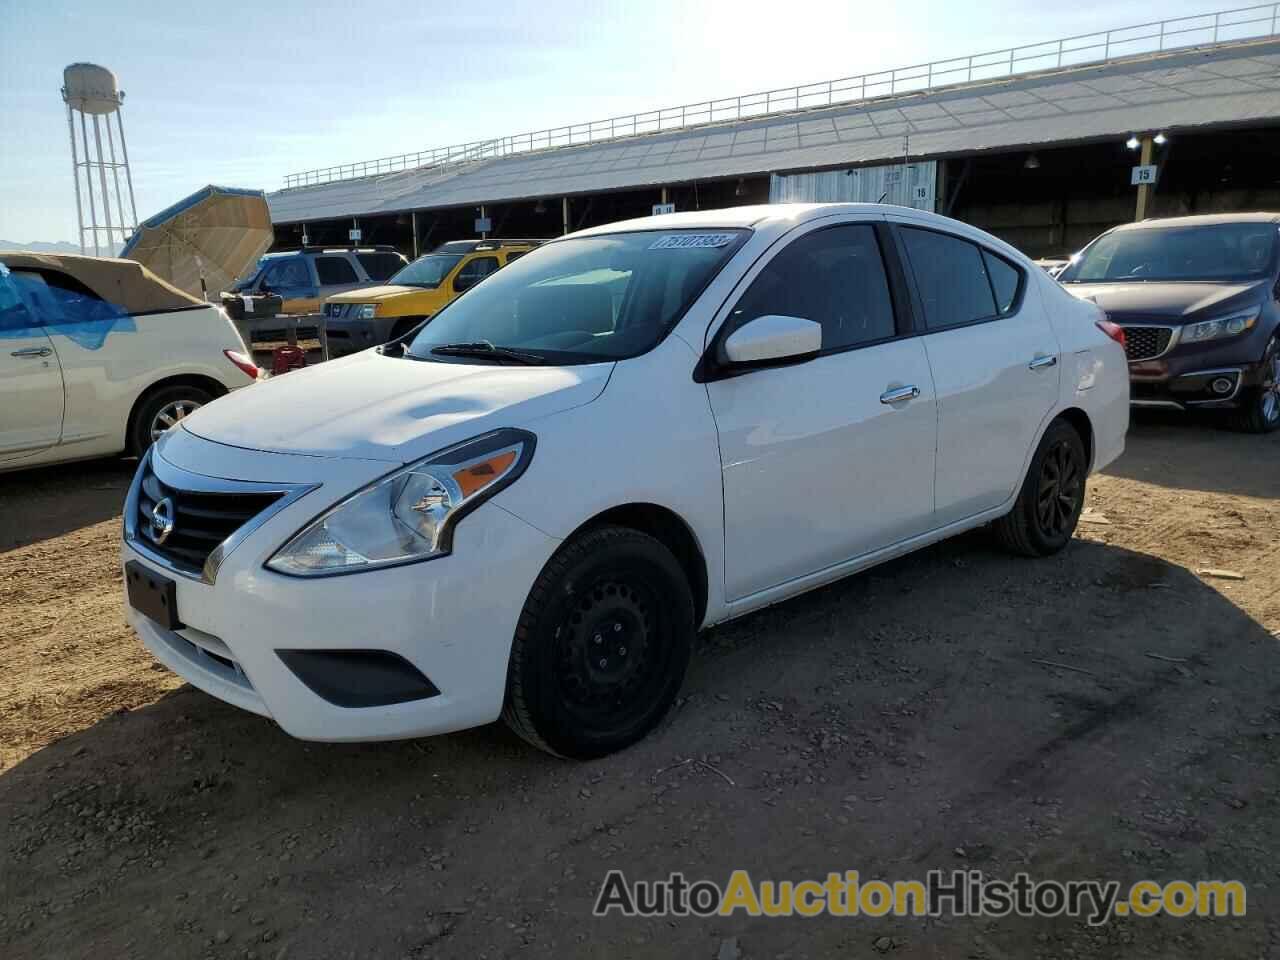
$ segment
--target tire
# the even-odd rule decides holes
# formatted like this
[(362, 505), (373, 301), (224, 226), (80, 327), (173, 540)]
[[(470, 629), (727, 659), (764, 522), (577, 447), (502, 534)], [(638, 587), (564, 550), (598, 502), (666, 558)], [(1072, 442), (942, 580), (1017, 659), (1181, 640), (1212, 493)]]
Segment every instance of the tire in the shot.
[(553, 556), (534, 583), (521, 614), (511, 650), (503, 718), (518, 735), (540, 749), (564, 758), (587, 759), (610, 754), (642, 739), (662, 720), (678, 693), (690, 658), (695, 632), (693, 596), (687, 578), (673, 554), (656, 538), (629, 528), (605, 526), (575, 537)]
[(994, 522), (993, 528), (998, 540), (1004, 548), (1015, 554), (1033, 557), (1044, 557), (1061, 551), (1071, 539), (1083, 508), (1088, 467), (1084, 445), (1076, 429), (1067, 421), (1059, 419), (1050, 424), (1037, 448), (1012, 511)]
[(1263, 371), (1261, 384), (1248, 389), (1241, 398), (1239, 408), (1231, 412), (1230, 419), (1234, 427), (1240, 431), (1257, 434), (1271, 433), (1280, 427), (1280, 334), (1269, 342), (1261, 364)]
[(207, 391), (190, 385), (176, 385), (162, 388), (142, 398), (135, 410), (129, 429), (129, 453), (140, 457), (151, 445), (156, 437), (153, 432), (161, 427), (166, 429), (215, 398)]

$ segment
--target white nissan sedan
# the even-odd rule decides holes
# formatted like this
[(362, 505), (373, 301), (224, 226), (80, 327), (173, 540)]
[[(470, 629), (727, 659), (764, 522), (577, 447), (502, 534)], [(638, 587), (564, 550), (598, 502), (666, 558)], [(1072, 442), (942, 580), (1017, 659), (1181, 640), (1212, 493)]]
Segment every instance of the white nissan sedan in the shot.
[(166, 431), (141, 464), (126, 503), (123, 555), (129, 620), (156, 657), (203, 691), (273, 719), (293, 736), (319, 740), (369, 740), (439, 734), (504, 718), (530, 743), (563, 757), (594, 757), (636, 742), (660, 721), (680, 687), (696, 632), (988, 522), (1006, 546), (1029, 557), (1058, 552), (1071, 538), (1084, 501), (1086, 476), (1121, 454), (1128, 422), (1128, 374), (1122, 335), (1093, 304), (1076, 300), (1015, 249), (982, 232), (933, 214), (880, 205), (777, 205), (659, 216), (592, 229), (549, 242), (475, 287), (406, 338), (225, 397)]

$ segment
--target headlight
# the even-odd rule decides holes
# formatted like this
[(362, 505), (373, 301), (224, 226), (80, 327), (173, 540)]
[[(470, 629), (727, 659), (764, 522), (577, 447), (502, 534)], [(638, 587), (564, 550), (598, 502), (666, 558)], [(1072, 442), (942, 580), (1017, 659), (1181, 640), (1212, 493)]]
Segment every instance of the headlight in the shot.
[(1250, 329), (1255, 325), (1261, 310), (1261, 306), (1254, 306), (1222, 317), (1186, 325), (1181, 332), (1180, 343), (1194, 343), (1239, 335)]
[(374, 318), (376, 311), (376, 304), (358, 304), (353, 307), (352, 318), (365, 320)]
[(450, 552), (454, 527), (465, 515), (517, 479), (527, 469), (537, 441), (532, 433), (505, 428), (455, 445), (384, 477), (340, 502), (295, 534), (266, 564), (269, 569), (295, 576), (316, 576), (360, 571), (439, 557)]

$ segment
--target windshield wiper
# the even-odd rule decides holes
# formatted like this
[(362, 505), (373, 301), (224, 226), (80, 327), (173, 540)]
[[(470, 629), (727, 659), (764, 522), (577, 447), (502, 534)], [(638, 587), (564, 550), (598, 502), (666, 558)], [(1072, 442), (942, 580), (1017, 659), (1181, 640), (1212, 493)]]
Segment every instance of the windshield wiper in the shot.
[(432, 347), (430, 353), (438, 355), (468, 357), (503, 360), (532, 365), (545, 364), (545, 358), (534, 354), (497, 346), (485, 340), (471, 342), (447, 344)]

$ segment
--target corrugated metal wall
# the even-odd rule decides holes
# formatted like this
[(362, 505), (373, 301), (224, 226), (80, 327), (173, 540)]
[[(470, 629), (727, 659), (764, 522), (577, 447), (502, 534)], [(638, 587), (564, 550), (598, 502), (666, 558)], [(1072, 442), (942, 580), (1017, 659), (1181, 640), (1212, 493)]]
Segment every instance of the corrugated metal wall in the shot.
[(901, 163), (830, 171), (770, 176), (770, 202), (882, 202), (935, 212), (936, 196), (937, 162), (932, 160), (905, 165)]

